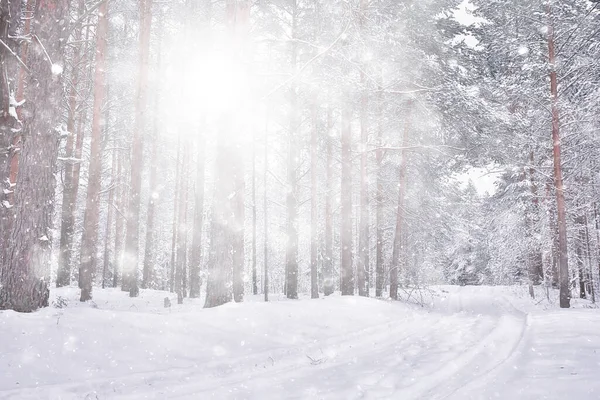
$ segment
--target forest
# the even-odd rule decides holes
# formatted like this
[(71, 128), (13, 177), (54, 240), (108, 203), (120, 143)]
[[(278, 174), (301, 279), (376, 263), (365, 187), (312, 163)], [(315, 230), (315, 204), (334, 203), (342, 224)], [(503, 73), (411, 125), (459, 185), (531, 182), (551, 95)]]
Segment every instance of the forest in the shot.
[(500, 399), (600, 399), (600, 321), (596, 299), (600, 285), (600, 117), (600, 0), (0, 0), (0, 400), (209, 399), (229, 400)]
[(279, 0), (267, 1), (2, 0), (0, 12), (1, 102), (0, 163), (0, 308), (28, 312), (47, 306), (51, 288), (79, 285), (81, 302), (89, 301), (100, 288), (118, 287), (133, 297), (148, 289), (174, 292), (179, 302), (205, 296), (205, 308), (243, 301), (245, 295), (284, 294), (288, 298), (327, 296), (335, 292), (396, 299), (411, 290), (437, 284), (482, 285), (528, 285), (560, 290), (560, 307), (568, 308), (572, 296), (595, 299), (600, 269), (600, 221), (598, 215), (598, 114), (599, 4), (591, 1), (508, 1)]

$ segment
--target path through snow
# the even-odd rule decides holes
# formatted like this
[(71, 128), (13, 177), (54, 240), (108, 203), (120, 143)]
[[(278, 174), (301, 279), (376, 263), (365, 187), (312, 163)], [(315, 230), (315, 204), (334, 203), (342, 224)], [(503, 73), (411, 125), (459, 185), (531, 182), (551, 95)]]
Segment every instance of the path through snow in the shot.
[(28, 315), (0, 311), (0, 399), (423, 399), (600, 399), (600, 320), (596, 309), (543, 310), (515, 296), (507, 288), (463, 287), (444, 287), (436, 290), (432, 306), (426, 308), (357, 297), (332, 297), (328, 299), (235, 304), (203, 311), (200, 302), (190, 301), (169, 311), (160, 308), (164, 293), (145, 291), (139, 299), (130, 299), (120, 292), (110, 290), (96, 293), (98, 308), (78, 305), (74, 290), (60, 292), (61, 296), (71, 300), (68, 308), (44, 310)]

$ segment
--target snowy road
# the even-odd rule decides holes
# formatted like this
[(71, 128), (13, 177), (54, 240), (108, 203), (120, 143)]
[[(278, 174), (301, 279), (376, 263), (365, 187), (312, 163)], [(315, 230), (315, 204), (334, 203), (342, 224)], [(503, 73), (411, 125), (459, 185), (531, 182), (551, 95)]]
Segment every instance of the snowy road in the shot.
[(81, 307), (47, 310), (31, 315), (0, 313), (0, 399), (393, 399), (600, 399), (600, 320), (597, 309), (542, 310), (501, 290), (447, 287), (439, 291), (431, 309), (362, 298), (331, 298), (311, 301), (234, 304), (212, 310), (198, 310), (199, 305), (191, 303), (168, 314), (158, 308), (161, 293), (146, 293), (132, 304), (113, 304), (120, 294), (115, 292), (97, 301), (100, 309)]

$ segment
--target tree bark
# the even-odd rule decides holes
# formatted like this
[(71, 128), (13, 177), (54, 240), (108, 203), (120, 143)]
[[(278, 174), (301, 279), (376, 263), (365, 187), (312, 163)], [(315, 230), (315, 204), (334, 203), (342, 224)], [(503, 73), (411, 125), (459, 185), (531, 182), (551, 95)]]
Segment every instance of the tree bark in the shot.
[[(363, 62), (363, 68), (360, 72), (361, 92), (360, 126), (361, 138), (360, 171), (360, 209), (358, 261), (357, 270), (357, 281), (358, 291), (360, 296), (368, 296), (369, 290), (368, 280), (370, 260), (369, 255), (369, 221), (370, 217), (369, 208), (369, 197), (367, 163), (368, 127), (368, 97), (364, 70), (366, 67)], [(360, 4), (361, 8), (360, 21), (361, 30), (365, 28), (367, 5), (367, 0), (361, 0)]]
[(403, 227), (404, 221), (404, 214), (406, 187), (407, 153), (405, 149), (408, 145), (409, 138), (409, 134), (411, 127), (411, 115), (412, 101), (409, 100), (402, 140), (401, 161), (399, 168), (399, 189), (395, 231), (392, 256), (392, 261), (390, 269), (390, 297), (396, 301), (398, 298), (399, 277), (400, 265), (404, 262), (403, 258), (405, 257), (403, 246), (404, 240), (404, 231)]
[(94, 83), (94, 95), (89, 169), (85, 212), (82, 238), (81, 243), (81, 251), (79, 275), (81, 284), (81, 293), (80, 302), (89, 301), (92, 297), (92, 287), (97, 265), (97, 247), (100, 206), (100, 200), (102, 165), (102, 133), (104, 122), (102, 109), (106, 102), (106, 64), (108, 21), (108, 2), (103, 2), (99, 8), (96, 35), (96, 49)]
[[(82, 162), (78, 159), (65, 163), (64, 184), (62, 198), (61, 221), (61, 228), (59, 250), (59, 255), (56, 286), (58, 287), (69, 286), (71, 278), (71, 265), (72, 251), (75, 217), (76, 197), (74, 197), (74, 164)], [(81, 71), (79, 65), (82, 59), (82, 44), (75, 44), (72, 64), (73, 66), (71, 80), (71, 86), (69, 92), (67, 126), (68, 135), (65, 148), (66, 150), (65, 157), (69, 160), (74, 158), (75, 149), (76, 128), (78, 99), (77, 92), (79, 88), (79, 79)], [(82, 28), (79, 23), (75, 28), (75, 34), (74, 39), (77, 43), (82, 40)], [(77, 18), (83, 16), (85, 4), (83, 0), (79, 0)]]
[[(185, 296), (185, 276), (187, 256), (187, 203), (188, 181), (187, 176), (182, 174), (180, 187), (178, 213), (177, 256), (175, 278), (175, 290), (178, 300), (178, 304), (182, 304)], [(190, 154), (189, 149), (190, 145), (189, 141), (184, 139), (182, 153), (182, 171), (187, 171), (189, 164), (189, 160)]]
[(263, 179), (264, 183), (263, 196), (264, 222), (264, 234), (263, 253), (264, 259), (264, 299), (266, 303), (269, 299), (269, 276), (268, 253), (269, 248), (268, 219), (268, 164), (268, 125), (269, 121), (268, 114), (265, 118), (265, 130), (264, 155), (264, 164)]
[[(148, 201), (146, 220), (146, 233), (144, 259), (142, 278), (142, 288), (148, 288), (153, 284), (154, 278), (154, 229), (156, 201), (159, 197), (158, 190), (158, 165), (159, 121), (159, 100), (161, 91), (161, 87), (157, 86), (155, 92), (153, 119), (153, 126), (151, 139), (151, 151), (150, 168), (149, 187), (150, 193)], [(156, 68), (160, 75), (162, 71), (161, 66), (162, 39), (163, 25), (163, 18), (162, 14), (158, 19), (159, 20), (158, 33), (157, 56)]]
[(352, 166), (351, 131), (351, 124), (352, 114), (351, 105), (346, 103), (345, 97), (342, 101), (341, 140), (341, 161), (342, 165), (341, 178), (341, 231), (340, 235), (341, 247), (341, 295), (354, 295), (353, 253), (352, 222), (352, 178), (351, 174)]
[(325, 297), (333, 294), (334, 290), (333, 267), (333, 214), (332, 210), (333, 190), (333, 154), (331, 133), (333, 128), (333, 110), (330, 104), (327, 110), (327, 129), (325, 141), (326, 143), (326, 186), (325, 209), (325, 254), (323, 264), (323, 288)]
[[(20, 171), (16, 178), (14, 223), (11, 232), (11, 246), (7, 251), (6, 265), (0, 277), (0, 309), (10, 309), (21, 312), (30, 312), (48, 305), (49, 292), (47, 283), (40, 278), (49, 267), (51, 248), (51, 237), (52, 219), (55, 196), (55, 175), (57, 164), (59, 138), (62, 131), (60, 122), (63, 93), (62, 81), (63, 51), (67, 39), (65, 35), (68, 30), (68, 2), (64, 0), (42, 0), (37, 3), (34, 24), (37, 40), (32, 41), (32, 45), (38, 47), (28, 58), (30, 72), (26, 89), (27, 113), (23, 128), (22, 152), (20, 156)], [(49, 64), (46, 54), (55, 63)], [(44, 44), (44, 51), (40, 43)]]
[(198, 140), (198, 159), (196, 163), (195, 203), (194, 222), (193, 231), (192, 252), (190, 262), (190, 298), (196, 298), (200, 296), (200, 291), (201, 283), (200, 276), (202, 257), (202, 234), (204, 210), (204, 200), (205, 192), (204, 188), (205, 180), (205, 141), (202, 135)]
[(312, 114), (313, 126), (311, 132), (310, 152), (311, 166), (311, 236), (310, 265), (311, 287), (311, 298), (315, 299), (319, 298), (318, 275), (318, 203), (317, 182), (318, 164), (317, 159), (318, 145), (319, 118), (317, 105), (314, 101), (312, 108)]
[(139, 245), (140, 199), (143, 159), (143, 134), (145, 122), (146, 94), (148, 82), (148, 72), (151, 20), (152, 0), (139, 0), (140, 12), (139, 57), (135, 110), (135, 124), (132, 141), (131, 172), (129, 192), (124, 261), (123, 287), (129, 290), (131, 297), (137, 297), (139, 293), (137, 278), (138, 273)]
[(558, 235), (559, 246), (558, 251), (558, 257), (560, 304), (560, 308), (569, 308), (571, 295), (569, 285), (568, 253), (567, 242), (567, 233), (566, 210), (563, 181), (562, 173), (561, 156), (560, 122), (559, 118), (557, 73), (555, 66), (555, 46), (553, 25), (550, 4), (547, 4), (549, 17), (548, 32), (548, 40), (550, 75), (551, 108), (552, 114), (552, 129), (553, 151), (554, 175), (554, 181), (556, 193), (557, 213)]
[(385, 279), (383, 250), (384, 240), (383, 234), (384, 230), (383, 223), (384, 184), (383, 169), (383, 160), (385, 152), (382, 148), (383, 146), (383, 102), (382, 87), (380, 84), (379, 89), (379, 98), (377, 111), (378, 113), (378, 126), (377, 143), (379, 147), (376, 152), (376, 168), (377, 172), (376, 195), (376, 266), (375, 270), (376, 278), (376, 297), (382, 297)]
[[(298, 215), (297, 194), (297, 179), (296, 175), (297, 163), (297, 150), (298, 108), (297, 83), (293, 82), (289, 91), (290, 107), (290, 124), (288, 142), (287, 178), (288, 184), (288, 189), (286, 197), (287, 219), (286, 274), (285, 290), (287, 298), (294, 299), (298, 299), (298, 236), (297, 219)], [(292, 37), (295, 38), (297, 26), (297, 4), (296, 0), (292, 0)], [(295, 41), (291, 41), (291, 70), (294, 72), (297, 64), (297, 45)]]

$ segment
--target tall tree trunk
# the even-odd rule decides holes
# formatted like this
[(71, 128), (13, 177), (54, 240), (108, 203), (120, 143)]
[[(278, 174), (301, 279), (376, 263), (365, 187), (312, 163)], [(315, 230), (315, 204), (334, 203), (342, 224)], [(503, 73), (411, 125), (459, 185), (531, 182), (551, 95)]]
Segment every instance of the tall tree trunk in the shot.
[(332, 210), (333, 190), (333, 154), (331, 133), (333, 128), (333, 110), (330, 104), (327, 110), (327, 125), (325, 143), (326, 141), (326, 185), (325, 208), (325, 254), (323, 264), (323, 288), (325, 297), (331, 295), (334, 291), (333, 266), (333, 214)]
[(99, 8), (96, 35), (96, 49), (94, 83), (94, 95), (89, 169), (85, 212), (82, 238), (81, 243), (81, 253), (79, 274), (81, 285), (81, 294), (80, 301), (86, 301), (92, 299), (92, 287), (97, 265), (97, 247), (100, 206), (100, 200), (102, 165), (102, 133), (104, 122), (102, 109), (106, 102), (106, 63), (108, 24), (108, 2), (103, 2)]
[(409, 139), (409, 134), (411, 127), (411, 115), (412, 101), (409, 100), (402, 140), (401, 161), (399, 168), (399, 189), (396, 222), (391, 265), (390, 268), (390, 297), (395, 300), (398, 300), (399, 274), (400, 267), (405, 256), (403, 248), (404, 240), (404, 231), (403, 227), (404, 221), (404, 214), (406, 187), (407, 153), (406, 149)]
[[(231, 301), (232, 295), (231, 286), (235, 301), (243, 301), (244, 241), (244, 193), (245, 189), (243, 161), (239, 149), (235, 132), (240, 128), (236, 124), (236, 120), (224, 119), (216, 146), (215, 177), (215, 186), (213, 202), (213, 214), (211, 224), (211, 235), (208, 270), (207, 291), (205, 307), (215, 307)], [(240, 33), (244, 36), (249, 16), (249, 2), (244, 1), (226, 0), (226, 9), (230, 35), (234, 49), (232, 60), (239, 61), (242, 46), (239, 42), (243, 37), (235, 37)], [(231, 113), (236, 114), (240, 109), (232, 107)]]
[[(175, 290), (178, 300), (178, 304), (182, 304), (185, 296), (185, 275), (187, 256), (187, 202), (188, 182), (187, 175), (182, 174), (181, 179), (179, 198), (180, 202), (178, 208), (178, 223), (177, 246), (177, 254), (175, 278)], [(190, 145), (189, 141), (184, 139), (182, 153), (182, 171), (187, 171), (189, 164), (190, 153), (189, 149)]]
[(316, 100), (312, 106), (312, 114), (313, 126), (311, 132), (310, 152), (311, 166), (311, 242), (310, 265), (311, 287), (311, 299), (319, 298), (318, 275), (318, 204), (317, 181), (317, 169), (318, 165), (317, 154), (318, 150), (317, 143), (318, 145), (319, 118)]
[(198, 159), (196, 163), (195, 203), (194, 220), (193, 232), (192, 251), (190, 262), (190, 298), (196, 298), (200, 296), (200, 291), (201, 283), (200, 276), (202, 257), (202, 234), (204, 210), (204, 200), (205, 192), (204, 188), (205, 180), (205, 144), (204, 135), (198, 139), (197, 146)]
[[(20, 122), (19, 114), (15, 115), (11, 113), (11, 98), (13, 90), (10, 77), (15, 73), (16, 65), (16, 60), (4, 46), (0, 46), (0, 278), (8, 267), (5, 263), (6, 252), (9, 247), (12, 217), (14, 210), (10, 210), (14, 204), (14, 199), (12, 198), (13, 188), (10, 178), (10, 164), (11, 154), (15, 152), (13, 144), (13, 139)], [(15, 1), (11, 3), (3, 0), (0, 4), (0, 39), (7, 45), (12, 44), (9, 39), (13, 34), (19, 24), (21, 3)], [(30, 24), (28, 19), (25, 24)], [(21, 97), (15, 98), (22, 101)]]
[[(142, 278), (142, 288), (148, 288), (153, 283), (154, 277), (154, 229), (156, 201), (159, 197), (158, 190), (158, 160), (159, 124), (159, 101), (161, 89), (157, 84), (155, 91), (152, 134), (150, 138), (151, 144), (150, 174), (149, 181), (149, 189), (150, 193), (148, 201), (146, 220), (146, 233), (144, 259)], [(158, 33), (157, 56), (156, 68), (160, 75), (162, 71), (161, 64), (163, 21), (164, 16), (160, 15), (158, 18), (159, 24), (157, 29)]]
[(263, 263), (264, 275), (264, 299), (266, 303), (269, 298), (269, 274), (268, 255), (269, 245), (268, 222), (268, 164), (268, 127), (269, 121), (268, 114), (265, 118), (265, 130), (264, 155), (264, 164), (263, 179), (264, 183), (263, 196), (264, 222), (264, 234), (263, 253), (264, 259)]
[(595, 288), (592, 270), (592, 254), (590, 242), (589, 231), (589, 222), (587, 212), (584, 216), (584, 222), (585, 226), (583, 234), (585, 235), (585, 249), (588, 266), (586, 269), (587, 285), (587, 289), (591, 296), (592, 303), (596, 304), (595, 293), (596, 292)]
[[(107, 284), (107, 277), (110, 266), (110, 261), (111, 233), (113, 222), (114, 206), (115, 192), (116, 188), (115, 183), (115, 176), (117, 161), (117, 151), (116, 149), (112, 151), (111, 174), (111, 184), (109, 191), (109, 195), (107, 207), (107, 216), (105, 232), (105, 241), (103, 265), (102, 282), (102, 288), (105, 288)], [(109, 121), (107, 117), (107, 123)]]
[(550, 4), (547, 4), (549, 21), (548, 28), (548, 40), (550, 75), (550, 90), (552, 106), (552, 129), (553, 151), (554, 173), (554, 181), (556, 193), (557, 213), (558, 233), (559, 249), (558, 247), (559, 275), (560, 308), (570, 308), (570, 297), (568, 259), (566, 211), (561, 160), (561, 150), (560, 127), (558, 103), (558, 92), (557, 75), (555, 63), (555, 48), (553, 24)]
[(115, 188), (116, 192), (116, 200), (114, 206), (116, 210), (115, 221), (115, 232), (113, 264), (113, 274), (112, 287), (114, 288), (118, 287), (122, 264), (122, 252), (124, 220), (123, 209), (125, 194), (124, 180), (122, 176), (123, 155), (121, 149), (116, 149), (118, 153), (116, 157), (117, 166), (116, 173), (116, 184)]
[[(62, 75), (63, 61), (63, 50), (67, 40), (65, 36), (68, 31), (68, 2), (64, 0), (46, 0), (38, 2), (34, 19), (35, 34), (38, 39), (31, 44), (37, 48), (28, 57), (30, 73), (26, 93), (28, 113), (23, 128), (24, 137), (20, 159), (20, 170), (16, 181), (14, 222), (11, 232), (11, 245), (7, 252), (6, 265), (0, 277), (0, 309), (10, 309), (22, 312), (29, 312), (48, 305), (49, 290), (46, 283), (40, 278), (49, 267), (50, 260), (52, 219), (55, 196), (55, 175), (57, 163), (59, 138), (61, 131), (61, 108), (63, 97)], [(48, 58), (55, 62), (50, 63)]]
[[(368, 97), (367, 93), (365, 72), (366, 66), (363, 62), (363, 67), (360, 72), (361, 92), (360, 126), (361, 138), (360, 173), (360, 209), (358, 261), (357, 268), (357, 279), (358, 291), (360, 296), (368, 296), (369, 289), (368, 280), (370, 260), (369, 255), (369, 203), (367, 166), (368, 124)], [(367, 0), (361, 0), (360, 24), (361, 30), (363, 30), (366, 22), (367, 4)]]
[[(78, 98), (77, 94), (79, 87), (80, 68), (79, 65), (82, 59), (82, 44), (76, 42), (82, 41), (82, 26), (79, 24), (74, 27), (75, 31), (74, 41), (78, 44), (75, 44), (72, 64), (73, 68), (71, 78), (71, 85), (69, 91), (67, 127), (68, 135), (65, 148), (66, 150), (65, 156), (67, 160), (65, 167), (63, 192), (62, 197), (61, 224), (58, 265), (56, 285), (58, 287), (69, 286), (71, 277), (71, 268), (72, 248), (75, 218), (74, 212), (76, 205), (76, 199), (73, 195), (74, 191), (73, 183), (74, 175), (74, 163), (80, 163), (82, 160), (74, 160), (76, 129)], [(82, 16), (85, 10), (85, 1), (79, 0), (78, 5), (78, 19)]]
[(376, 266), (375, 270), (376, 278), (376, 297), (382, 297), (385, 279), (383, 250), (384, 240), (383, 231), (384, 218), (383, 214), (384, 192), (383, 161), (385, 152), (382, 148), (383, 144), (383, 89), (381, 83), (377, 91), (379, 92), (377, 109), (378, 115), (377, 140), (378, 149), (376, 151), (376, 182), (376, 237)]
[(575, 250), (576, 254), (576, 260), (578, 276), (579, 286), (579, 297), (583, 299), (587, 298), (586, 286), (587, 282), (587, 277), (585, 271), (583, 248), (585, 241), (585, 229), (584, 225), (585, 223), (585, 219), (584, 215), (578, 215), (575, 220), (575, 223), (577, 227), (577, 234)]
[(139, 54), (138, 77), (136, 92), (135, 115), (135, 124), (132, 141), (131, 172), (129, 189), (128, 216), (126, 226), (126, 233), (123, 281), (124, 288), (129, 289), (130, 297), (137, 297), (139, 293), (137, 278), (138, 272), (139, 244), (140, 199), (143, 159), (143, 135), (145, 123), (146, 93), (148, 82), (148, 69), (150, 41), (152, 0), (139, 0), (140, 12)]
[(341, 141), (341, 161), (342, 165), (341, 178), (341, 231), (340, 235), (341, 247), (341, 291), (342, 295), (354, 295), (354, 290), (353, 256), (352, 219), (352, 178), (351, 174), (352, 166), (351, 131), (351, 124), (352, 114), (351, 105), (347, 103), (346, 96), (342, 100)]
[(180, 191), (181, 179), (182, 174), (181, 171), (181, 160), (182, 154), (181, 137), (178, 141), (176, 164), (175, 187), (174, 193), (173, 214), (172, 232), (171, 255), (170, 269), (169, 284), (170, 292), (173, 293), (175, 289), (175, 275), (177, 252), (177, 239), (179, 226), (178, 221), (178, 211)]
[(529, 177), (530, 189), (532, 196), (532, 203), (530, 220), (531, 224), (530, 228), (531, 232), (531, 244), (533, 247), (530, 251), (530, 271), (529, 269), (530, 280), (533, 285), (539, 285), (544, 278), (543, 258), (539, 236), (537, 235), (540, 218), (540, 211), (538, 190), (535, 178), (534, 157), (533, 151), (530, 151), (529, 158), (530, 167), (529, 168)]
[[(298, 299), (298, 236), (297, 219), (298, 215), (297, 192), (297, 179), (296, 175), (297, 163), (297, 152), (298, 108), (297, 83), (293, 82), (289, 91), (290, 107), (290, 124), (288, 142), (287, 178), (288, 184), (288, 190), (286, 196), (287, 220), (286, 275), (285, 289), (287, 298), (294, 299)], [(297, 13), (298, 9), (296, 0), (292, 0), (292, 38), (295, 38), (297, 25)], [(291, 70), (294, 72), (297, 64), (297, 45), (295, 41), (291, 41)]]
[(254, 135), (252, 141), (252, 195), (251, 193), (252, 199), (252, 282), (253, 294), (256, 295), (258, 294), (257, 260), (257, 215), (256, 192), (256, 135)]

